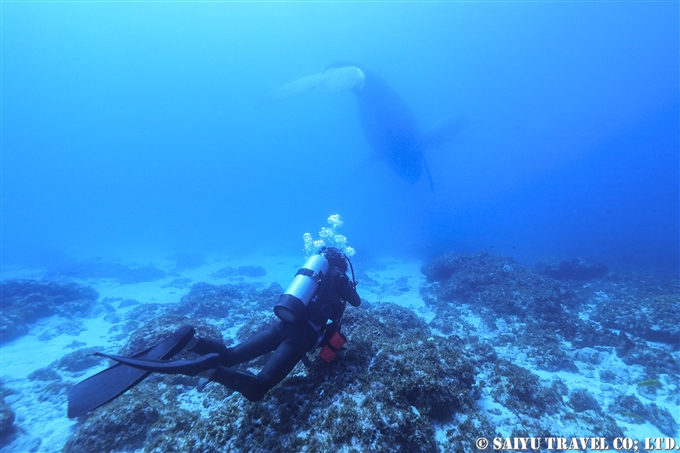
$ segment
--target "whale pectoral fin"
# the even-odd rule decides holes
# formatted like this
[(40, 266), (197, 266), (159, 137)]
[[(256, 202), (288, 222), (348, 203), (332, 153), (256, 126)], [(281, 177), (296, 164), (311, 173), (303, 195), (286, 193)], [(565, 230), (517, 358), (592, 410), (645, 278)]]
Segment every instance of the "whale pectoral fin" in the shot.
[(448, 115), (433, 125), (424, 135), (424, 144), (426, 149), (435, 148), (439, 147), (447, 143), (455, 142), (456, 138), (460, 131), (467, 127), (470, 123), (470, 121), (464, 118), (458, 118)]
[(429, 166), (426, 159), (423, 156), (423, 165), (429, 184), (432, 193), (435, 193), (433, 181), (430, 170)]
[(349, 91), (355, 88), (362, 89), (365, 80), (365, 76), (363, 72), (360, 68), (353, 66), (345, 66), (337, 68), (327, 68), (321, 75), (317, 88), (320, 92), (327, 93), (336, 93)]
[(266, 99), (259, 104), (278, 102), (300, 96), (316, 88), (322, 75), (319, 73), (299, 79), (287, 84), (270, 94), (267, 99)]
[(329, 68), (322, 73), (316, 74), (302, 78), (287, 84), (272, 93), (263, 101), (257, 106), (267, 103), (273, 103), (289, 99), (300, 96), (316, 88), (319, 91), (323, 93), (336, 93), (349, 91), (355, 88), (362, 89), (365, 78), (363, 71), (357, 67), (351, 66), (336, 68)]

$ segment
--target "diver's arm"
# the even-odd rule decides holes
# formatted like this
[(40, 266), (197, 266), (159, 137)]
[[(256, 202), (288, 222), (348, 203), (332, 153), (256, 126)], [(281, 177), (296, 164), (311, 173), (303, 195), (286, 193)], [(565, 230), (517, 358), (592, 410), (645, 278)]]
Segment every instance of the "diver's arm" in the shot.
[(336, 287), (338, 295), (341, 299), (345, 300), (355, 307), (359, 306), (361, 302), (361, 299), (356, 290), (354, 286), (349, 280), (346, 274), (342, 273), (339, 276)]

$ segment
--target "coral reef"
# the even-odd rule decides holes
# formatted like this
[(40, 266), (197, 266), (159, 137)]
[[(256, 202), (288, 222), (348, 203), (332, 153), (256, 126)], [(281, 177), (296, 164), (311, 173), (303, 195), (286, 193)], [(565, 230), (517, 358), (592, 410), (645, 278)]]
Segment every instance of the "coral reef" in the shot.
[(183, 289), (187, 288), (191, 286), (192, 279), (188, 278), (176, 278), (171, 281), (171, 282), (161, 286), (161, 288), (170, 288)]
[(561, 260), (551, 258), (539, 261), (536, 265), (538, 272), (552, 278), (564, 280), (580, 280), (584, 281), (597, 279), (603, 277), (608, 274), (609, 270), (603, 263), (584, 258), (565, 259)]
[(608, 410), (618, 419), (627, 423), (636, 424), (642, 424), (648, 422), (657, 427), (664, 435), (671, 436), (676, 436), (678, 429), (678, 424), (668, 410), (660, 408), (655, 403), (645, 404), (633, 395), (620, 395), (609, 405)]
[(569, 405), (577, 412), (583, 412), (589, 410), (600, 411), (600, 407), (598, 402), (592, 395), (592, 394), (585, 389), (577, 389), (570, 393), (569, 398)]
[(119, 263), (104, 262), (100, 260), (91, 260), (74, 261), (51, 268), (47, 271), (44, 278), (50, 280), (70, 280), (76, 278), (84, 279), (107, 278), (114, 279), (121, 284), (129, 284), (155, 281), (165, 277), (166, 275), (165, 271), (157, 268), (152, 264), (139, 267), (132, 267)]
[(94, 306), (99, 294), (94, 289), (74, 283), (61, 284), (53, 282), (32, 280), (8, 280), (0, 283), (0, 298), (2, 302), (2, 312), (0, 316), (0, 335), (4, 341), (8, 341), (28, 333), (31, 324), (41, 318), (59, 314), (69, 317), (73, 315), (87, 316)]
[(492, 387), (491, 394), (495, 400), (515, 412), (538, 418), (544, 415), (551, 415), (557, 413), (562, 400), (559, 390), (554, 384), (549, 387), (544, 386), (538, 376), (523, 368), (501, 359), (494, 364), (494, 372), (489, 379), (488, 383)]
[[(447, 254), (421, 267), (429, 284), (420, 290), (423, 300), (436, 313), (429, 325), (444, 335), (455, 335), (465, 338), (469, 348), (490, 348), (494, 351), (485, 362), (478, 362), (481, 392), (521, 416), (533, 418), (534, 422), (522, 422), (518, 431), (536, 435), (550, 431), (551, 422), (546, 416), (561, 414), (561, 436), (571, 429), (580, 435), (595, 435), (611, 439), (624, 433), (615, 420), (649, 422), (667, 435), (677, 435), (677, 421), (660, 406), (644, 405), (631, 395), (606, 407), (601, 395), (614, 393), (613, 385), (631, 385), (634, 372), (650, 385), (638, 385), (637, 392), (646, 399), (678, 404), (677, 398), (664, 387), (680, 388), (680, 361), (676, 358), (679, 345), (677, 320), (680, 316), (680, 299), (677, 278), (662, 278), (658, 276), (610, 273), (586, 284), (574, 278), (557, 279), (538, 274), (509, 258), (479, 252), (471, 254)], [(581, 388), (569, 389), (558, 380), (543, 382), (526, 367), (556, 373), (576, 373), (594, 378), (597, 372), (602, 383), (596, 394)], [(612, 366), (617, 361), (622, 367)]]
[[(69, 438), (63, 449), (63, 453), (109, 452), (140, 448), (144, 446), (149, 426), (158, 421), (160, 417), (159, 410), (165, 406), (160, 398), (149, 398), (145, 393), (154, 390), (154, 385), (147, 382), (143, 382), (123, 397), (117, 399), (106, 406), (106, 410), (97, 411), (79, 426), (77, 434)], [(184, 415), (178, 412), (177, 416)]]
[(565, 312), (573, 303), (573, 296), (570, 290), (561, 286), (553, 280), (539, 275), (516, 262), (512, 259), (483, 252), (466, 255), (447, 254), (422, 267), (427, 281), (435, 283), (421, 290), (424, 300), (435, 307), (439, 318), (449, 318), (451, 307), (447, 306), (458, 301), (468, 303), (483, 320), (493, 329), (501, 319), (510, 325), (522, 324), (522, 328), (517, 330), (517, 340), (534, 352), (538, 366), (549, 371), (561, 369), (575, 370), (576, 366), (557, 345), (556, 331), (564, 329)]
[(236, 268), (232, 267), (224, 267), (213, 273), (209, 274), (210, 277), (215, 278), (221, 278), (219, 279), (232, 277), (238, 275), (238, 271)]
[(442, 323), (438, 318), (451, 317), (450, 311), (459, 309), (458, 303), (465, 303), (493, 329), (502, 320), (514, 330), (513, 340), (530, 349), (538, 367), (550, 371), (562, 370), (577, 371), (576, 365), (560, 345), (564, 339), (581, 348), (612, 347), (627, 364), (636, 363), (648, 367), (650, 376), (665, 373), (679, 374), (679, 365), (661, 348), (637, 339), (664, 342), (677, 349), (680, 345), (680, 326), (674, 321), (680, 317), (680, 290), (671, 283), (656, 283), (665, 287), (668, 294), (661, 297), (645, 293), (643, 283), (625, 284), (626, 278), (618, 275), (616, 282), (601, 280), (597, 290), (592, 286), (555, 280), (535, 273), (509, 258), (479, 252), (465, 255), (445, 255), (424, 266), (422, 270), (431, 285), (420, 290), (424, 300), (435, 308), (438, 315), (433, 322)]
[(387, 298), (395, 296), (399, 296), (411, 291), (411, 282), (412, 278), (406, 275), (403, 275), (397, 278), (389, 278), (382, 283), (371, 277), (362, 266), (362, 269), (356, 271), (356, 279), (361, 282), (361, 287), (363, 291), (368, 290), (373, 293), (380, 294), (382, 297)]
[(263, 290), (258, 289), (258, 286), (247, 284), (236, 284), (214, 285), (206, 283), (198, 283), (193, 285), (189, 293), (181, 298), (180, 302), (174, 310), (178, 313), (199, 319), (208, 318), (225, 319), (230, 316), (234, 322), (240, 322), (249, 317), (253, 311), (265, 311), (270, 312), (274, 303), (283, 292), (283, 288), (275, 283)]
[(618, 287), (612, 287), (607, 291), (606, 296), (601, 298), (593, 314), (593, 318), (608, 328), (620, 330), (649, 341), (665, 343), (677, 350), (680, 346), (680, 296), (679, 292), (660, 295), (648, 292), (643, 290), (630, 288), (625, 289)]
[(267, 274), (266, 270), (261, 266), (240, 266), (237, 271), (239, 275), (243, 276), (252, 277), (261, 277)]
[(16, 427), (14, 423), (15, 419), (15, 414), (11, 407), (5, 401), (5, 397), (6, 391), (5, 387), (0, 384), (0, 393), (2, 394), (2, 398), (0, 401), (0, 448), (10, 441), (16, 431)]
[(158, 343), (173, 333), (185, 324), (191, 324), (196, 330), (196, 335), (201, 336), (214, 338), (219, 340), (223, 339), (221, 333), (212, 325), (202, 319), (191, 318), (186, 316), (167, 313), (144, 323), (130, 335), (126, 344), (117, 354), (120, 355), (130, 356), (151, 346)]
[[(346, 310), (341, 331), (350, 339), (331, 365), (313, 356), (309, 369), (300, 364), (260, 402), (252, 403), (223, 386), (193, 377), (153, 374), (125, 395), (81, 418), (63, 450), (68, 453), (136, 451), (152, 452), (295, 451), (394, 452), (429, 451), (474, 452), (477, 437), (597, 437), (609, 440), (630, 435), (629, 426), (647, 424), (651, 435), (678, 436), (678, 417), (666, 408), (679, 405), (680, 368), (677, 319), (680, 315), (680, 292), (677, 279), (611, 271), (594, 279), (565, 278), (524, 266), (511, 258), (480, 252), (444, 255), (421, 267), (427, 283), (419, 289), (423, 303), (412, 310), (390, 303), (390, 297), (413, 296), (422, 276), (392, 273), (386, 278), (357, 268), (361, 287), (383, 296)], [(276, 320), (271, 308), (284, 290), (278, 284), (246, 283), (218, 285), (196, 282), (179, 301), (137, 305), (122, 298), (102, 300), (95, 312), (108, 315), (111, 306), (134, 305), (112, 326), (110, 338), (121, 341), (107, 351), (128, 355), (156, 343), (183, 324), (195, 325), (199, 335), (225, 340), (226, 344), (245, 340)], [(38, 401), (58, 406), (80, 374), (100, 363), (82, 343), (73, 341), (65, 357), (31, 373), (28, 378)], [(266, 355), (242, 366), (255, 372), (266, 361)], [(237, 268), (224, 268), (216, 274), (240, 279)], [(78, 331), (78, 323), (64, 323), (65, 332)], [(76, 311), (87, 304), (73, 303)], [(184, 351), (178, 358), (191, 357)]]
[(139, 305), (140, 303), (139, 301), (132, 299), (124, 299), (126, 300), (122, 300), (119, 305), (119, 308), (125, 308), (131, 306)]
[(58, 369), (74, 373), (86, 370), (101, 363), (106, 360), (93, 354), (102, 349), (100, 348), (90, 347), (92, 348), (82, 348), (67, 354), (58, 360), (49, 365), (47, 369), (51, 370)]

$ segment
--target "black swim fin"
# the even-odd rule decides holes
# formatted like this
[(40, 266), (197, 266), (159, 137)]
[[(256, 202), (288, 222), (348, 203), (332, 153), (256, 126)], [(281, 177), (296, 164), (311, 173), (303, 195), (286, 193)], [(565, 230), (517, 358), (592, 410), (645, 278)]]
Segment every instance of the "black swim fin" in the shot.
[(100, 353), (95, 354), (116, 360), (123, 364), (152, 372), (171, 374), (181, 374), (195, 376), (207, 370), (216, 370), (210, 380), (221, 384), (228, 388), (239, 392), (250, 401), (258, 401), (262, 399), (267, 390), (260, 385), (256, 376), (251, 373), (242, 371), (219, 365), (220, 357), (219, 353), (212, 353), (190, 360), (177, 360), (173, 361), (163, 360), (151, 360), (131, 358)]
[(220, 355), (216, 353), (207, 354), (191, 360), (154, 360), (134, 358), (112, 355), (101, 353), (95, 353), (95, 355), (106, 357), (125, 365), (146, 371), (168, 374), (182, 374), (190, 376), (195, 376), (202, 372), (215, 368), (219, 365)]
[[(68, 409), (67, 414), (69, 418), (74, 418), (99, 407), (114, 399), (136, 385), (148, 376), (152, 372), (139, 369), (118, 363), (80, 382), (70, 389), (68, 393)], [(181, 351), (188, 343), (196, 331), (191, 325), (184, 325), (174, 333), (156, 345), (134, 355), (135, 359), (148, 359), (152, 360), (167, 359)]]

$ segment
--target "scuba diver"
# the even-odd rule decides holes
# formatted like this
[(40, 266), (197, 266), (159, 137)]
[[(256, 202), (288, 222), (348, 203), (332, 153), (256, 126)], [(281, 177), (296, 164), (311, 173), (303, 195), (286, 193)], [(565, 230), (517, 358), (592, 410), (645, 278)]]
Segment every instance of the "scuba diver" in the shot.
[[(95, 409), (119, 396), (140, 382), (153, 372), (169, 374), (199, 375), (240, 393), (249, 401), (259, 401), (272, 388), (284, 379), (301, 360), (308, 366), (307, 352), (321, 346), (320, 358), (329, 363), (347, 340), (340, 332), (340, 322), (347, 301), (356, 308), (362, 302), (356, 290), (353, 267), (347, 256), (335, 247), (322, 247), (318, 253), (308, 258), (274, 308), (275, 313), (279, 319), (268, 329), (229, 349), (223, 342), (212, 339), (196, 337), (194, 328), (187, 324), (156, 345), (129, 357), (125, 357), (100, 353), (95, 354), (117, 361), (115, 365), (80, 382), (68, 392), (68, 417), (73, 418)], [(273, 351), (271, 356), (257, 375), (231, 368)], [(198, 358), (190, 360), (167, 360), (183, 350), (199, 354)], [(348, 264), (352, 272), (352, 280), (347, 276)]]

